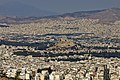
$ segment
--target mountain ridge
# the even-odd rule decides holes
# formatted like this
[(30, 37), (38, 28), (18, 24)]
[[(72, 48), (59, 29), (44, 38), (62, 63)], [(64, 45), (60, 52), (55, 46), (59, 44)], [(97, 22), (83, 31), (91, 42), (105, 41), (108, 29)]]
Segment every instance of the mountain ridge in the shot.
[(62, 18), (69, 17), (78, 18), (93, 19), (99, 19), (99, 22), (104, 23), (113, 23), (120, 20), (120, 8), (111, 8), (107, 9), (98, 10), (88, 11), (80, 11), (71, 13), (67, 13), (60, 15), (49, 16), (37, 17), (30, 17), (32, 16), (28, 17), (11, 17), (9, 16), (8, 18), (8, 16), (3, 19), (4, 18), (0, 18), (0, 22), (10, 22), (9, 20), (11, 20), (11, 22), (16, 22), (22, 21), (25, 22), (23, 21), (27, 22), (25, 21), (31, 21), (38, 20), (44, 18), (49, 18), (47, 19), (51, 18), (49, 19), (53, 18), (57, 18), (62, 17)]
[(59, 15), (59, 17), (68, 17), (81, 18), (94, 19), (99, 19), (100, 22), (105, 23), (114, 22), (118, 20), (120, 20), (120, 8), (110, 8), (108, 9), (99, 10), (87, 11), (80, 11), (71, 13), (67, 13), (62, 15)]

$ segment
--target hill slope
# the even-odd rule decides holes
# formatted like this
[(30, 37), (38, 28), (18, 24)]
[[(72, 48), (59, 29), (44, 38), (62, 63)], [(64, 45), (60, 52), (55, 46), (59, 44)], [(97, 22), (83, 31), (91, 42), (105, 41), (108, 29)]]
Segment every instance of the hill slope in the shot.
[(102, 21), (103, 23), (106, 22), (104, 23), (114, 22), (118, 20), (120, 20), (120, 9), (118, 8), (111, 8), (109, 9), (98, 10), (90, 11), (81, 11), (72, 13), (68, 13), (61, 15), (58, 16), (61, 17), (73, 17), (77, 18), (75, 17), (80, 18), (86, 18), (95, 19), (99, 19), (101, 23)]

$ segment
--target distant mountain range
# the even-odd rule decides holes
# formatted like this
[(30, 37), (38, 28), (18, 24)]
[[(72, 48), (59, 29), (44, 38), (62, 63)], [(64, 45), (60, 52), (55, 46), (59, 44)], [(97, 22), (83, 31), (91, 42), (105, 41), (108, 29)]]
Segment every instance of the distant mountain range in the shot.
[(21, 17), (31, 16), (40, 17), (45, 16), (56, 15), (57, 13), (49, 11), (44, 10), (40, 10), (39, 8), (23, 3), (22, 3), (18, 1), (12, 0), (14, 1), (10, 1), (1, 5), (0, 6), (0, 15), (3, 16), (20, 16), (18, 17), (23, 16)]
[(120, 20), (120, 8), (112, 8), (108, 9), (99, 10), (89, 11), (82, 11), (70, 13), (66, 13), (61, 15), (57, 15), (44, 17), (30, 17), (22, 18), (18, 17), (20, 18), (16, 17), (5, 17), (7, 16), (2, 17), (4, 16), (0, 17), (0, 22), (10, 22), (8, 23), (12, 22), (15, 22), (24, 21), (22, 22), (27, 21), (38, 20), (42, 18), (55, 18), (64, 17), (62, 18), (67, 17), (80, 18), (95, 19), (99, 19), (100, 22), (105, 23), (110, 23), (114, 22), (118, 20)]

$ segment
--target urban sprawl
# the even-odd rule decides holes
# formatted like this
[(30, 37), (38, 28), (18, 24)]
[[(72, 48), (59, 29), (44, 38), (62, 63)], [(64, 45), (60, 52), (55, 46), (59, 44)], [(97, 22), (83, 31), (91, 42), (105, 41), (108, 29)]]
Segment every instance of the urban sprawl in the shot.
[(109, 24), (105, 24), (99, 23), (99, 19), (81, 19), (77, 18), (65, 17), (66, 18), (40, 19), (40, 20), (28, 23), (12, 24), (0, 24), (0, 80), (120, 80), (120, 21), (116, 21), (115, 23)]

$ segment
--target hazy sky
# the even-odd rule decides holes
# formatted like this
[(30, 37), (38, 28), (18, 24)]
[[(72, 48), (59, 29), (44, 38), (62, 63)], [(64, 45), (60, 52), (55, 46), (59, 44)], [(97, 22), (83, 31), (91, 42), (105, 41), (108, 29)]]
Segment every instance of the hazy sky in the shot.
[(34, 6), (43, 10), (47, 10), (60, 13), (72, 12), (84, 10), (93, 10), (98, 9), (109, 8), (116, 7), (120, 8), (120, 0), (0, 0), (0, 4), (8, 3), (9, 2), (13, 1), (17, 1), (30, 5)]

